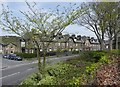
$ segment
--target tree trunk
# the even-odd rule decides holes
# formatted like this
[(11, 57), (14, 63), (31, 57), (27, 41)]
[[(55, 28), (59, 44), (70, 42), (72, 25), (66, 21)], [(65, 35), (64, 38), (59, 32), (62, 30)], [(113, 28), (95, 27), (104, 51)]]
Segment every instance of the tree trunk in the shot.
[(101, 51), (106, 49), (105, 48), (104, 40), (100, 40), (100, 49)]
[(44, 52), (43, 57), (43, 70), (45, 68), (46, 62), (46, 52)]
[(65, 50), (67, 50), (67, 42), (65, 42)]
[(38, 64), (38, 69), (41, 74), (42, 72), (42, 67), (40, 54), (40, 50), (41, 49), (37, 48), (37, 52)]
[(29, 48), (27, 49), (28, 53), (30, 53), (30, 49)]
[(112, 41), (113, 43), (112, 39), (109, 39), (109, 50), (112, 50)]
[(116, 34), (115, 41), (115, 47), (117, 51), (118, 49), (118, 38)]

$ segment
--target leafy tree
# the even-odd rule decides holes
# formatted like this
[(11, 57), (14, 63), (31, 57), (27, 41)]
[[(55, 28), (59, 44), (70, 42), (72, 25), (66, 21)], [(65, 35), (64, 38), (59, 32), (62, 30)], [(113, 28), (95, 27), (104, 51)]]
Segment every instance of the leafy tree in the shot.
[[(64, 7), (64, 9), (62, 10), (58, 9), (60, 8), (60, 5), (57, 6), (55, 11), (50, 10), (47, 12), (42, 9), (37, 9), (36, 6), (37, 6), (35, 2), (33, 5), (30, 5), (27, 1), (26, 3), (29, 9), (30, 10), (25, 12), (21, 11), (19, 11), (23, 14), (24, 18), (25, 19), (20, 19), (19, 17), (15, 17), (12, 12), (9, 8), (6, 9), (3, 4), (3, 6), (2, 15), (0, 21), (1, 28), (8, 31), (11, 31), (17, 34), (22, 37), (24, 37), (26, 34), (28, 39), (29, 38), (32, 42), (33, 40), (37, 48), (38, 65), (39, 71), (40, 73), (44, 73), (43, 71), (45, 67), (46, 61), (46, 55), (47, 49), (50, 44), (54, 38), (55, 37), (60, 33), (69, 25), (76, 19), (78, 14), (84, 14), (84, 10), (85, 12), (86, 8), (80, 8), (80, 6), (77, 7), (76, 4), (70, 4), (70, 7)], [(40, 49), (44, 50), (43, 51), (43, 63), (41, 63), (40, 52), (41, 54)]]
[(118, 13), (119, 15), (119, 3), (117, 2), (93, 2), (91, 3), (83, 4), (84, 7), (90, 7), (88, 8), (90, 9), (86, 10), (86, 14), (81, 17), (78, 18), (77, 21), (74, 22), (77, 23), (79, 25), (81, 25), (85, 27), (91, 31), (94, 32), (94, 33), (96, 36), (100, 44), (101, 51), (102, 50), (106, 49), (105, 48), (105, 40), (104, 42), (105, 37), (109, 38), (109, 48), (112, 49), (112, 41), (115, 35), (117, 35), (120, 31), (118, 23), (119, 18)]
[(120, 3), (118, 2), (106, 2), (108, 3), (104, 2), (102, 2), (98, 4), (98, 9), (100, 9), (100, 11), (103, 15), (105, 17), (101, 20), (104, 22), (100, 22), (104, 24), (103, 28), (104, 28), (106, 33), (105, 33), (109, 40), (109, 49), (112, 50), (113, 39), (115, 39), (115, 38), (120, 31), (119, 27), (118, 20), (120, 20), (118, 13), (119, 15), (120, 6), (119, 8)]
[(87, 7), (90, 9), (86, 10), (86, 14), (83, 15), (76, 20), (75, 23), (79, 24), (78, 25), (86, 27), (87, 29), (93, 32), (96, 36), (100, 44), (101, 51), (102, 50), (106, 47), (105, 46), (104, 40), (105, 30), (103, 28), (101, 29), (102, 26), (104, 26), (104, 24), (102, 25), (100, 24), (101, 18), (103, 16), (99, 15), (100, 13), (98, 10), (96, 13), (97, 8), (95, 4), (93, 3), (86, 3), (82, 5), (84, 6), (82, 7)]

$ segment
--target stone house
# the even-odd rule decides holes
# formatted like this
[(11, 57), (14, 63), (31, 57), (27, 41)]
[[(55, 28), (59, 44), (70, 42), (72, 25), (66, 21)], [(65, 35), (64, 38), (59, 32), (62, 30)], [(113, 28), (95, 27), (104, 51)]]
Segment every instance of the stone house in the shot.
[[(53, 39), (53, 41), (51, 41), (49, 47), (45, 50), (49, 51), (53, 51), (62, 50), (60, 51), (64, 50), (73, 51), (90, 50), (100, 50), (100, 46), (98, 40), (93, 38), (88, 37), (79, 35), (78, 36), (72, 35), (71, 36), (68, 34), (64, 35), (60, 34), (58, 36)], [(22, 38), (21, 43), (21, 52), (32, 53), (36, 52), (37, 49), (36, 48), (34, 44), (35, 43), (30, 41), (29, 43), (29, 40), (23, 40)], [(42, 51), (42, 46), (41, 49), (40, 51)], [(33, 45), (28, 44), (30, 43)], [(48, 43), (48, 41), (45, 42)], [(27, 47), (30, 46), (29, 48)]]
[(16, 47), (18, 46), (12, 43), (9, 44), (3, 45), (3, 53), (6, 54), (10, 54), (14, 53), (18, 51), (17, 49), (19, 49)]
[(20, 52), (21, 49), (20, 44), (20, 37), (14, 36), (0, 36), (2, 39), (2, 48), (3, 54), (8, 54), (18, 52)]
[[(92, 36), (92, 38), (84, 36), (78, 35), (77, 36), (73, 35), (66, 34), (64, 35), (60, 34), (59, 33), (57, 37), (54, 37), (53, 42), (52, 40), (49, 46), (46, 50), (49, 51), (53, 51), (62, 50), (60, 51), (64, 50), (73, 51), (90, 50), (100, 50), (100, 46), (98, 40), (93, 38)], [(7, 37), (3, 36), (3, 43), (2, 48), (4, 53), (13, 53), (17, 52), (28, 53), (32, 53), (37, 52), (36, 46), (34, 42), (32, 41), (29, 40), (31, 39), (24, 39), (20, 37), (12, 36)], [(42, 47), (43, 48), (42, 46), (40, 51), (42, 51)], [(48, 43), (48, 41), (45, 42)]]
[(90, 40), (91, 48), (91, 50), (96, 51), (96, 50), (100, 50), (100, 45), (97, 39), (94, 39), (93, 36)]

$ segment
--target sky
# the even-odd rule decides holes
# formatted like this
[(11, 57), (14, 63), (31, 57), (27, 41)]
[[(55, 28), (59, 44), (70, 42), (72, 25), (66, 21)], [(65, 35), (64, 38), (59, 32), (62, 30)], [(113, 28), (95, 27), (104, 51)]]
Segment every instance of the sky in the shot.
[[(23, 17), (23, 15), (21, 15), (19, 11), (22, 10), (23, 11), (27, 11), (28, 9), (26, 3), (25, 4), (24, 0), (20, 0), (22, 1), (18, 0), (16, 3), (14, 0), (4, 0), (2, 1), (0, 0), (1, 1), (0, 4), (3, 4), (6, 6), (8, 5), (8, 6), (13, 12), (15, 16), (19, 17)], [(83, 35), (87, 36), (94, 37), (96, 38), (94, 34), (94, 33), (83, 27), (76, 24), (72, 25), (70, 25), (67, 27), (66, 28), (63, 32), (65, 34), (73, 34), (85, 36)], [(54, 8), (58, 5), (65, 6), (69, 6), (69, 3), (71, 2), (62, 2), (62, 0), (61, 1), (59, 0), (58, 2), (54, 2), (55, 1), (53, 0), (53, 2), (48, 2), (48, 1), (45, 0), (46, 2), (40, 2), (44, 0), (40, 0), (39, 1), (39, 2), (36, 0), (35, 0), (38, 5), (36, 5), (40, 8), (44, 8), (45, 11), (48, 11), (49, 8), (54, 9), (56, 9)], [(6, 32), (1, 30), (0, 28), (0, 36), (7, 35), (13, 35), (13, 36), (16, 34)], [(74, 2), (78, 4), (83, 3), (81, 2)], [(1, 5), (0, 6), (0, 14), (1, 12)], [(72, 3), (74, 3), (73, 1)]]

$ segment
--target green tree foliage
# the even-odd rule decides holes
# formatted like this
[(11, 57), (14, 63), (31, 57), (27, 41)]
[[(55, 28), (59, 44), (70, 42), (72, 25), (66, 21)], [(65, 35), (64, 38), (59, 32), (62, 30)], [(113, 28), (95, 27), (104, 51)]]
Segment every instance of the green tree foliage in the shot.
[[(46, 55), (47, 49), (51, 42), (54, 38), (56, 36), (60, 33), (76, 19), (78, 15), (78, 13), (80, 17), (81, 15), (85, 13), (83, 12), (87, 9), (85, 8), (80, 8), (80, 6), (76, 6), (76, 4), (70, 4), (70, 7), (64, 7), (63, 10), (60, 10), (60, 5), (57, 6), (55, 10), (55, 11), (50, 10), (47, 12), (43, 10), (45, 9), (38, 9), (36, 3), (29, 4), (27, 1), (26, 3), (28, 7), (29, 11), (23, 12), (24, 11), (20, 11), (24, 17), (24, 19), (14, 16), (12, 12), (9, 8), (5, 8), (3, 4), (3, 8), (2, 13), (0, 20), (0, 24), (2, 29), (9, 31), (11, 31), (19, 35), (19, 36), (27, 38), (34, 42), (37, 48), (38, 66), (40, 72), (42, 72), (44, 70), (46, 62)], [(40, 49), (44, 50), (43, 51), (43, 61), (41, 65), (41, 59), (39, 55), (40, 53)]]
[(109, 39), (109, 49), (112, 50), (112, 43), (113, 39), (116, 39), (115, 35), (116, 37), (120, 31), (119, 25), (120, 17), (119, 18), (120, 14), (119, 16), (120, 12), (119, 13), (120, 9), (120, 6), (119, 8), (120, 4), (119, 2), (106, 2), (108, 3), (104, 2), (101, 2), (96, 4), (97, 8), (95, 11), (99, 17), (100, 14), (101, 16), (100, 23), (99, 24), (101, 29), (103, 30), (104, 29), (105, 34)]
[(83, 7), (87, 7), (90, 9), (86, 10), (86, 14), (82, 15), (84, 16), (78, 17), (78, 19), (74, 22), (77, 23), (79, 25), (81, 25), (92, 31), (96, 36), (100, 44), (101, 51), (102, 50), (106, 49), (105, 48), (105, 45), (104, 40), (106, 37), (109, 38), (109, 47), (111, 51), (112, 47), (112, 41), (117, 35), (120, 31), (120, 25), (119, 27), (120, 19), (119, 15), (120, 13), (120, 2), (92, 2), (84, 4), (83, 3)]

